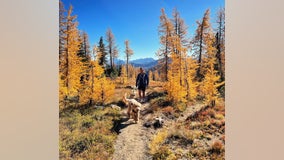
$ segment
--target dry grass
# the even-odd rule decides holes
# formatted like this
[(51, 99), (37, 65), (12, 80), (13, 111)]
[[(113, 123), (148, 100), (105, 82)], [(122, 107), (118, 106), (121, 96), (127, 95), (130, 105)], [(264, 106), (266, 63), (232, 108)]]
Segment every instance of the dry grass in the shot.
[[(151, 155), (156, 159), (205, 159), (203, 160), (212, 159), (224, 159), (225, 155), (225, 150), (224, 146), (225, 142), (225, 106), (216, 106), (214, 107), (209, 107), (202, 111), (197, 113), (195, 117), (184, 122), (179, 123), (175, 122), (170, 125), (168, 131), (161, 130), (161, 132), (166, 132), (166, 136), (161, 136), (160, 131), (154, 138), (151, 143), (152, 150)], [(179, 113), (176, 109), (176, 111), (170, 106), (165, 107), (159, 107), (157, 111), (166, 114), (175, 112), (173, 114)], [(153, 104), (158, 104), (165, 100), (160, 97), (159, 100), (155, 99)], [(213, 139), (217, 139), (212, 143), (212, 139)], [(160, 140), (158, 144), (154, 142)]]
[(113, 145), (115, 141), (117, 135), (111, 131), (113, 124), (112, 120), (119, 119), (120, 115), (117, 111), (110, 108), (101, 109), (97, 109), (87, 108), (86, 111), (75, 110), (67, 111), (60, 116), (59, 123), (59, 133), (60, 137), (59, 142), (59, 147), (60, 159), (109, 159), (114, 151)]
[(152, 154), (156, 154), (160, 149), (160, 148), (165, 141), (168, 135), (168, 132), (166, 130), (162, 130), (158, 132), (153, 138), (149, 145), (151, 155)]

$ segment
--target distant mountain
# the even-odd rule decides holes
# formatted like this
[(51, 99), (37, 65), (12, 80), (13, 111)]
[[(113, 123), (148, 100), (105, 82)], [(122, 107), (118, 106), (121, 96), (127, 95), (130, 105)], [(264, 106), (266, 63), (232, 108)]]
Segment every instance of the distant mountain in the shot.
[(157, 65), (158, 63), (158, 61), (152, 58), (145, 58), (141, 59), (138, 59), (130, 61), (130, 65), (131, 64), (136, 67), (141, 67), (147, 70), (148, 69), (153, 67)]
[(140, 59), (132, 60), (129, 62), (135, 64), (139, 64), (152, 63), (154, 62), (157, 61), (152, 58), (142, 58)]
[[(148, 69), (153, 67), (157, 65), (158, 64), (158, 60), (156, 60), (152, 58), (143, 58), (139, 59), (131, 60), (129, 63), (136, 67), (141, 67), (145, 69)], [(120, 65), (125, 64), (125, 61), (120, 59), (115, 59), (114, 62), (116, 65)]]
[(120, 65), (125, 64), (124, 60), (118, 59), (114, 59), (114, 63), (117, 65)]

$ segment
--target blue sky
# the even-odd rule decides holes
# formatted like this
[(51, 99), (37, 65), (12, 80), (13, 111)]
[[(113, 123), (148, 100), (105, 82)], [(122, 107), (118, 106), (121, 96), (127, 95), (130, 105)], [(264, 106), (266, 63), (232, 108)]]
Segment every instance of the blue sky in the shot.
[(91, 46), (98, 44), (100, 36), (106, 37), (105, 35), (107, 28), (111, 28), (116, 40), (119, 50), (119, 59), (125, 59), (124, 47), (124, 42), (127, 38), (130, 42), (130, 47), (134, 50), (134, 55), (130, 58), (133, 59), (150, 57), (157, 59), (155, 55), (160, 46), (158, 33), (159, 19), (161, 8), (165, 8), (167, 16), (171, 18), (173, 9), (175, 6), (189, 28), (188, 29), (189, 38), (193, 36), (196, 28), (196, 21), (201, 19), (206, 9), (210, 8), (211, 12), (210, 16), (213, 27), (216, 17), (216, 13), (219, 8), (225, 6), (225, 0), (62, 0), (67, 10), (70, 4), (72, 4), (74, 8), (74, 12), (78, 17), (77, 19), (79, 23), (79, 29), (87, 32)]

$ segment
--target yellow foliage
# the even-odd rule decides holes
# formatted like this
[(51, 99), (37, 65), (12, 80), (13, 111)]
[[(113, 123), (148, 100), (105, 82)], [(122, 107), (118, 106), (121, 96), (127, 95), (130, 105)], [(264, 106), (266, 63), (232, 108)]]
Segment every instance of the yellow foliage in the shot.
[(103, 68), (100, 64), (99, 66), (99, 58), (97, 58), (97, 60), (92, 62), (93, 68), (94, 77), (98, 78), (102, 77), (103, 73), (104, 73), (104, 69)]
[[(66, 23), (60, 23), (60, 27), (62, 28), (60, 29), (65, 28), (65, 30), (61, 30), (61, 33), (67, 35), (65, 36), (60, 36), (60, 42), (64, 43), (64, 45), (61, 45), (60, 55), (59, 72), (60, 79), (58, 80), (60, 81), (59, 86), (59, 94), (60, 102), (61, 102), (65, 101), (65, 97), (72, 99), (72, 98), (80, 96), (79, 95), (79, 91), (81, 87), (80, 78), (81, 78), (82, 70), (81, 68), (82, 66), (81, 58), (77, 55), (79, 48), (79, 44), (81, 43), (78, 29), (77, 28), (78, 23), (75, 21), (76, 17), (71, 15), (73, 9), (71, 5), (66, 16)], [(64, 103), (66, 102), (62, 103), (64, 108), (66, 104), (66, 103)], [(65, 19), (65, 16), (61, 18)]]
[(180, 85), (179, 81), (179, 77), (178, 76), (174, 76), (172, 75), (172, 71), (170, 70), (168, 71), (169, 75), (168, 76), (168, 80), (165, 85), (165, 88), (168, 94), (168, 99), (174, 102), (174, 103), (181, 102), (186, 102), (186, 97), (185, 99), (186, 93), (186, 91), (184, 87)]
[(151, 155), (152, 154), (153, 154), (157, 153), (162, 145), (166, 139), (168, 135), (168, 132), (165, 130), (161, 131), (160, 131), (156, 134), (158, 135), (155, 135), (149, 145)]
[(223, 115), (218, 113), (218, 114), (215, 115), (215, 118), (221, 120), (225, 119), (224, 118), (224, 116)]
[[(79, 104), (82, 105), (86, 104), (90, 101), (92, 97), (91, 98), (92, 92), (92, 79), (90, 78), (87, 79), (85, 78), (80, 91), (79, 96)], [(90, 75), (91, 77), (91, 73), (87, 73)]]
[(149, 76), (149, 80), (152, 81), (153, 79), (153, 72), (150, 70), (148, 74)]
[(126, 84), (127, 83), (127, 79), (126, 66), (124, 65), (122, 65), (120, 79), (122, 84)]
[(67, 95), (67, 88), (68, 87), (64, 86), (64, 81), (61, 77), (61, 75), (63, 74), (59, 73), (59, 105), (60, 109), (61, 109), (65, 106), (64, 99)]
[(160, 81), (160, 76), (158, 70), (155, 70), (153, 74), (154, 80), (156, 81)]
[(194, 60), (190, 57), (188, 58), (187, 59), (187, 75), (186, 80), (188, 85), (187, 94), (188, 100), (190, 100), (194, 101), (196, 98), (198, 94), (198, 89), (197, 91), (198, 83), (198, 82), (194, 80), (196, 74), (196, 70), (198, 66), (196, 60)]
[[(80, 90), (81, 91), (79, 95), (80, 96), (79, 100), (79, 104), (83, 105), (86, 104), (92, 100), (96, 103), (99, 104), (104, 104), (108, 102), (112, 97), (115, 88), (113, 83), (105, 77), (104, 76), (104, 71), (103, 67), (99, 64), (100, 54), (98, 51), (98, 53), (95, 60), (94, 61), (90, 61), (90, 69), (87, 69), (88, 72), (85, 74), (89, 75), (89, 77), (84, 79), (83, 83), (82, 81), (82, 86)], [(82, 67), (82, 70), (84, 70), (84, 67)]]
[(79, 32), (77, 28), (78, 23), (73, 21), (75, 17), (71, 15), (73, 8), (72, 10), (72, 6), (71, 6), (68, 12), (67, 21), (67, 25), (69, 29), (67, 31), (67, 57), (68, 62), (67, 67), (68, 67), (67, 82), (67, 90), (68, 94), (70, 97), (77, 96), (78, 94), (78, 90), (81, 86), (80, 82), (81, 72), (81, 68), (82, 64), (81, 59), (77, 54), (79, 49), (80, 40), (79, 36)]
[[(186, 102), (186, 96), (187, 92), (182, 78), (180, 77), (184, 75), (180, 69), (179, 66), (179, 59), (177, 55), (176, 54), (172, 54), (171, 59), (172, 59), (172, 63), (170, 65), (170, 69), (168, 72), (168, 80), (165, 85), (165, 90), (167, 91), (168, 95), (168, 99), (174, 102), (174, 103), (181, 102)], [(182, 84), (181, 82), (182, 79)]]
[(94, 71), (93, 70), (94, 66), (93, 63), (94, 62), (89, 59), (86, 61), (81, 62), (83, 63), (83, 64), (81, 68), (82, 72), (81, 87), (79, 91), (79, 103), (80, 105), (84, 105), (88, 103), (89, 103), (92, 98), (92, 94), (93, 78), (92, 79)]
[(217, 87), (223, 84), (224, 82), (219, 83), (220, 77), (214, 67), (215, 63), (216, 65), (215, 50), (216, 50), (212, 45), (212, 40), (208, 39), (206, 41), (206, 57), (206, 68), (205, 77), (202, 83), (201, 90), (205, 98), (205, 103), (209, 105), (214, 106), (217, 101), (218, 103), (218, 99), (219, 93), (217, 89)]
[(95, 60), (93, 61), (91, 61), (91, 69), (89, 75), (90, 73), (90, 78), (88, 82), (87, 86), (90, 86), (90, 90), (87, 90), (90, 92), (86, 92), (86, 97), (90, 97), (95, 103), (100, 104), (104, 104), (108, 102), (112, 97), (114, 93), (115, 86), (110, 80), (105, 77), (104, 76), (104, 70), (102, 66), (100, 65), (99, 64), (100, 54), (99, 52)]
[(130, 77), (134, 80), (136, 80), (136, 76), (137, 76), (139, 72), (137, 68), (136, 68), (132, 65), (130, 63), (129, 68), (129, 73)]
[(101, 104), (105, 104), (111, 100), (113, 95), (114, 95), (115, 85), (111, 82), (112, 81), (105, 78), (107, 77), (104, 77), (100, 78), (94, 78), (94, 85), (93, 98), (95, 102), (96, 103)]

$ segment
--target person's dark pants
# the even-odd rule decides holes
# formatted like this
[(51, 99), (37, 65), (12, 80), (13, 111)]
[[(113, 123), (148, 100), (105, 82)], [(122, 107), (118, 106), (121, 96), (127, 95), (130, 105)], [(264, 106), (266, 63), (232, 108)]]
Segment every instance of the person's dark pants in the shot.
[(142, 90), (144, 93), (146, 89), (146, 86), (138, 86), (138, 90)]
[(144, 99), (145, 98), (145, 94), (146, 86), (138, 86), (139, 96), (140, 99), (141, 97), (141, 90), (142, 92), (142, 98)]

